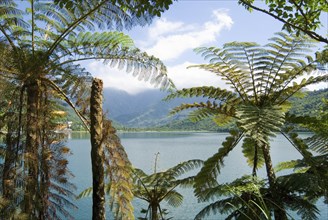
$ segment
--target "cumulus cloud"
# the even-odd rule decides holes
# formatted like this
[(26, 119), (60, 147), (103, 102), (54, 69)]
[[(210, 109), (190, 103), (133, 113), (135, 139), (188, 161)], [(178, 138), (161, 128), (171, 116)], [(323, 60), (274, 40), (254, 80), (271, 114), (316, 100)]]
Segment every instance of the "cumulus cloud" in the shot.
[[(88, 65), (88, 69), (93, 75), (95, 77), (102, 79), (104, 83), (104, 87), (109, 87), (124, 90), (131, 94), (136, 94), (142, 91), (149, 89), (155, 89), (155, 87), (148, 82), (140, 81), (135, 77), (122, 71), (106, 66), (99, 62), (93, 62)], [(168, 68), (168, 74), (169, 78), (173, 80), (174, 83), (178, 89), (193, 87), (198, 86), (212, 86), (224, 88), (227, 88), (227, 85), (217, 76), (213, 73), (195, 68), (191, 68), (187, 69), (188, 66), (196, 64), (195, 63), (185, 62), (184, 63), (169, 67)]]
[(121, 90), (125, 90), (127, 92), (131, 94), (135, 94), (147, 89), (155, 88), (148, 82), (140, 81), (135, 77), (132, 76), (132, 74), (128, 74), (123, 70), (119, 70), (115, 68), (112, 68), (103, 64), (104, 63), (96, 61), (91, 63), (87, 66), (88, 71), (92, 73), (93, 77), (99, 78), (103, 80), (104, 86), (105, 87), (109, 87)]
[[(170, 21), (164, 18), (158, 20), (149, 28), (144, 30), (147, 32), (148, 38), (141, 43), (146, 51), (150, 54), (154, 55), (164, 61), (174, 59), (176, 64), (173, 66), (167, 66), (168, 74), (178, 88), (186, 88), (196, 86), (200, 86), (209, 85), (227, 87), (218, 77), (211, 73), (194, 68), (190, 69), (185, 68), (193, 63), (181, 59), (180, 55), (189, 50), (193, 53), (190, 49), (215, 42), (221, 31), (225, 29), (230, 29), (233, 23), (232, 19), (228, 14), (227, 10), (220, 9), (212, 11), (212, 19), (202, 24), (191, 24), (180, 21)], [(104, 81), (104, 86), (124, 90), (132, 94), (140, 92), (146, 89), (155, 89), (150, 83), (141, 81), (131, 75), (105, 65), (97, 61), (88, 64), (87, 68), (95, 77), (100, 78)]]
[(148, 33), (149, 38), (152, 39), (156, 39), (157, 37), (172, 33), (181, 31), (184, 27), (186, 25), (182, 22), (176, 21), (178, 22), (169, 21), (165, 18), (163, 18), (156, 21), (154, 26), (149, 28)]
[(232, 18), (228, 15), (228, 11), (223, 9), (219, 9), (212, 12), (212, 20), (207, 22), (202, 25), (195, 24), (191, 25), (180, 22), (170, 22), (165, 19), (157, 21), (155, 24), (149, 31), (149, 36), (152, 37), (156, 36), (157, 38), (155, 44), (150, 46), (146, 51), (150, 54), (154, 55), (159, 58), (163, 60), (169, 60), (177, 58), (186, 51), (202, 45), (214, 42), (222, 30), (226, 29), (230, 29), (233, 23)]
[(195, 65), (195, 63), (185, 62), (184, 63), (174, 66), (168, 68), (168, 75), (170, 79), (172, 79), (178, 89), (194, 87), (199, 86), (212, 86), (224, 88), (228, 88), (228, 87), (222, 79), (214, 74), (214, 73), (203, 70), (196, 68), (187, 68), (188, 66)]

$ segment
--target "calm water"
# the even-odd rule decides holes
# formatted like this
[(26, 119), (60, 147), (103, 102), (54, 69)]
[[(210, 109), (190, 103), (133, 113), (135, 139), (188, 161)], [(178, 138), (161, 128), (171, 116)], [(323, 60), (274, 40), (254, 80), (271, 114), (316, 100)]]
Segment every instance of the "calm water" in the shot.
[[(153, 172), (155, 153), (160, 153), (157, 169), (164, 170), (173, 166), (182, 161), (193, 159), (205, 159), (214, 154), (227, 135), (226, 133), (154, 133), (124, 133), (120, 134), (121, 140), (133, 165), (149, 173)], [(92, 185), (91, 176), (90, 145), (89, 137), (82, 134), (73, 134), (72, 138), (68, 140), (68, 145), (74, 154), (69, 158), (71, 171), (74, 173), (75, 177), (72, 181), (78, 186), (77, 193)], [(218, 181), (222, 183), (231, 181), (245, 174), (251, 174), (251, 169), (247, 166), (246, 161), (242, 154), (240, 147), (236, 147), (225, 160), (225, 167), (222, 171)], [(191, 190), (183, 190), (184, 202), (179, 208), (169, 208), (170, 212), (169, 216), (174, 216), (174, 219), (182, 220), (184, 219), (188, 220), (193, 218), (205, 205), (197, 202), (193, 195)], [(288, 142), (281, 136), (277, 136), (272, 144), (272, 159), (274, 164), (288, 160), (301, 158), (298, 152), (288, 144)], [(83, 198), (77, 202), (79, 209), (73, 213), (77, 220), (90, 220), (92, 211), (91, 198)], [(320, 205), (321, 215), (320, 219), (328, 219), (328, 207), (321, 202)], [(137, 217), (141, 208), (146, 208), (145, 203), (135, 200), (134, 205)], [(207, 218), (216, 220), (225, 218), (216, 216)], [(265, 169), (259, 170), (259, 175), (265, 175)], [(106, 213), (107, 219), (113, 219), (109, 213)]]

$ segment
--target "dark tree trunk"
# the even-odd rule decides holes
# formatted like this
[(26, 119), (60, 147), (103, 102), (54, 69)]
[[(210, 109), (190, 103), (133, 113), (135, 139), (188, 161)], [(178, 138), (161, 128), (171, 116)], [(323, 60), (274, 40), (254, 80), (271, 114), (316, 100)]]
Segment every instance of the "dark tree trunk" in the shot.
[(157, 211), (158, 205), (155, 203), (151, 205), (151, 220), (159, 220)]
[(38, 190), (38, 163), (39, 165), (38, 156), (38, 150), (40, 145), (39, 134), (40, 120), (39, 116), (40, 106), (40, 86), (38, 80), (32, 80), (27, 86), (27, 97), (26, 128), (26, 136), (25, 159), (25, 165), (27, 169), (28, 175), (26, 182), (25, 194), (24, 199), (24, 212), (31, 218), (37, 214), (32, 210), (36, 207)]
[(103, 84), (100, 79), (94, 79), (92, 85), (91, 97), (90, 102), (90, 115), (91, 125), (90, 129), (91, 135), (91, 155), (92, 165), (93, 187), (93, 209), (92, 220), (105, 220), (105, 208), (104, 175), (103, 150), (102, 145), (103, 120), (102, 101), (102, 96)]
[(262, 145), (263, 155), (265, 160), (267, 175), (269, 181), (269, 185), (272, 197), (274, 203), (274, 218), (277, 220), (287, 220), (287, 214), (280, 197), (279, 196), (279, 192), (277, 188), (276, 181), (276, 176), (274, 171), (270, 154), (269, 147), (266, 143)]
[(16, 146), (16, 138), (13, 125), (15, 124), (14, 119), (10, 114), (9, 116), (7, 126), (7, 132), (5, 140), (6, 147), (6, 151), (4, 160), (2, 178), (2, 195), (5, 201), (8, 202), (5, 206), (3, 206), (0, 212), (0, 219), (9, 219), (11, 213), (15, 212), (16, 208), (15, 203), (15, 196), (16, 170), (15, 166), (16, 160), (15, 154)]
[(16, 147), (15, 137), (13, 136), (14, 132), (13, 125), (12, 127), (13, 123), (10, 119), (10, 121), (7, 125), (8, 130), (7, 128), (8, 134), (7, 132), (5, 141), (6, 145), (6, 151), (4, 164), (3, 171), (3, 176), (2, 180), (3, 180), (2, 184), (3, 194), (4, 199), (9, 200), (11, 200), (14, 193), (15, 185), (14, 187), (15, 179), (15, 167), (14, 169), (15, 161), (15, 145)]

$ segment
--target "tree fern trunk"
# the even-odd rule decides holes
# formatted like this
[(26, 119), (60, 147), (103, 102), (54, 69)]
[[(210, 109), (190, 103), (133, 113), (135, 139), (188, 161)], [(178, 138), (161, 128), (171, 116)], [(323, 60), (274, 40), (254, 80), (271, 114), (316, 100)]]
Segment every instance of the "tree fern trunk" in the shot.
[(276, 184), (276, 176), (274, 171), (270, 154), (269, 147), (266, 143), (262, 145), (263, 155), (265, 160), (267, 175), (269, 181), (269, 185), (272, 197), (274, 204), (274, 218), (277, 220), (287, 220), (287, 216), (286, 211), (279, 196), (279, 193)]
[(151, 220), (159, 220), (157, 212), (157, 207), (159, 206), (155, 203), (151, 205)]
[(27, 87), (27, 95), (26, 130), (26, 137), (25, 160), (25, 164), (27, 169), (28, 175), (26, 183), (24, 201), (24, 212), (31, 218), (37, 214), (32, 210), (36, 207), (37, 199), (36, 201), (38, 190), (38, 163), (39, 165), (38, 156), (38, 149), (40, 144), (39, 135), (39, 126), (40, 122), (39, 118), (40, 104), (40, 88), (38, 80), (32, 80)]
[(13, 122), (13, 117), (9, 116), (10, 118), (9, 122), (7, 124), (7, 132), (5, 142), (6, 146), (6, 150), (3, 168), (2, 177), (2, 193), (3, 199), (7, 202), (8, 202), (6, 206), (2, 207), (2, 211), (0, 213), (0, 219), (9, 219), (10, 214), (14, 212), (16, 208), (15, 203), (15, 196), (14, 198), (15, 193), (16, 173), (15, 164), (16, 160), (15, 159), (15, 147), (16, 141), (14, 133)]
[(103, 118), (102, 103), (102, 95), (103, 85), (101, 79), (94, 79), (92, 86), (91, 96), (90, 103), (90, 113), (91, 125), (90, 129), (91, 133), (91, 147), (92, 145), (91, 154), (92, 165), (93, 185), (93, 209), (92, 220), (101, 220), (105, 219), (105, 213), (104, 178), (104, 173), (102, 141)]

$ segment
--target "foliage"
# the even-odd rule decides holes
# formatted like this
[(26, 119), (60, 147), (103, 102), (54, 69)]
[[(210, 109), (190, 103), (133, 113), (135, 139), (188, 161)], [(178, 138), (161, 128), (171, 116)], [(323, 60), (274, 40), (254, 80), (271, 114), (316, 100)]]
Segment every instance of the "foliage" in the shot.
[(323, 42), (328, 44), (328, 40), (326, 36), (321, 35), (315, 31), (324, 25), (320, 19), (323, 13), (328, 13), (327, 0), (266, 0), (265, 3), (267, 7), (262, 7), (257, 4), (255, 0), (238, 0), (239, 4), (243, 5), (246, 9), (250, 11), (254, 10), (259, 11), (272, 17), (284, 23), (283, 28), (284, 29), (291, 33), (296, 32), (299, 36), (299, 34), (304, 33), (315, 40)]
[[(270, 153), (270, 137), (274, 137), (276, 132), (282, 131), (286, 121), (285, 115), (289, 108), (289, 99), (308, 85), (327, 80), (328, 75), (305, 77), (303, 76), (315, 69), (315, 61), (307, 53), (312, 44), (308, 39), (295, 36), (290, 36), (285, 33), (277, 33), (264, 48), (255, 43), (247, 42), (233, 42), (224, 44), (223, 48), (208, 47), (197, 48), (196, 52), (201, 54), (205, 59), (209, 60), (209, 64), (201, 64), (192, 66), (212, 72), (229, 84), (232, 90), (225, 90), (213, 87), (201, 87), (179, 90), (169, 95), (167, 99), (189, 96), (202, 96), (208, 98), (207, 102), (184, 104), (173, 109), (172, 114), (188, 109), (196, 109), (192, 116), (200, 119), (218, 115), (226, 121), (234, 121), (238, 129), (235, 133), (224, 142), (218, 152), (204, 162), (204, 166), (195, 179), (195, 193), (198, 198), (203, 199), (207, 190), (216, 187), (216, 179), (223, 165), (223, 160), (242, 138), (242, 148), (248, 162), (253, 167), (253, 176), (256, 176), (256, 170), (265, 164), (269, 185), (269, 192), (272, 197), (272, 202), (277, 205), (269, 207), (274, 213), (276, 219), (286, 219), (285, 204), (282, 195), (278, 193), (279, 189), (272, 165)], [(307, 154), (307, 149), (303, 149), (303, 156)], [(298, 84), (295, 80), (303, 78)], [(296, 140), (288, 139), (291, 143)]]
[[(6, 91), (9, 98), (5, 100), (5, 108), (0, 109), (5, 115), (9, 110), (18, 115), (12, 120), (8, 118), (7, 125), (12, 124), (14, 128), (6, 127), (13, 134), (17, 134), (11, 144), (6, 143), (6, 154), (11, 156), (5, 157), (6, 168), (3, 173), (8, 173), (14, 164), (19, 164), (25, 181), (20, 180), (20, 173), (14, 172), (12, 180), (15, 184), (13, 189), (22, 191), (19, 199), (11, 198), (15, 202), (19, 202), (20, 207), (31, 219), (47, 216), (45, 209), (60, 212), (65, 216), (69, 216), (65, 209), (72, 206), (69, 201), (65, 202), (62, 198), (71, 196), (62, 189), (63, 197), (56, 197), (53, 207), (48, 194), (54, 191), (49, 187), (44, 189), (43, 195), (39, 197), (40, 186), (48, 186), (44, 181), (48, 181), (47, 177), (51, 175), (59, 166), (50, 165), (43, 161), (42, 157), (48, 158), (49, 145), (53, 142), (48, 142), (55, 128), (46, 126), (50, 119), (45, 114), (51, 115), (52, 110), (57, 110), (48, 101), (56, 98), (61, 99), (72, 108), (88, 130), (88, 121), (84, 114), (88, 112), (88, 100), (91, 75), (76, 62), (88, 60), (101, 60), (113, 67), (124, 69), (143, 80), (148, 80), (162, 88), (166, 88), (172, 85), (166, 74), (166, 68), (157, 58), (150, 56), (136, 48), (128, 36), (116, 31), (109, 31), (100, 33), (94, 32), (105, 28), (112, 29), (130, 28), (134, 25), (148, 23), (155, 14), (134, 14), (130, 11), (112, 3), (112, 1), (80, 1), (72, 7), (60, 7), (48, 1), (29, 1), (29, 6), (23, 9), (12, 0), (2, 0), (0, 4), (0, 38), (1, 44), (0, 77), (11, 89)], [(126, 201), (117, 204), (124, 207)], [(47, 105), (54, 109), (47, 109)], [(119, 175), (120, 169), (115, 173)], [(14, 106), (12, 100), (16, 101)]]
[(206, 190), (206, 195), (203, 199), (203, 201), (213, 201), (213, 199), (218, 198), (223, 196), (224, 198), (215, 202), (211, 203), (204, 208), (196, 215), (195, 219), (202, 219), (213, 214), (219, 213), (224, 215), (228, 215), (226, 219), (270, 219), (270, 212), (266, 206), (267, 202), (264, 202), (265, 199), (259, 190), (265, 186), (265, 182), (254, 177), (248, 176), (244, 176), (238, 179), (237, 179), (230, 183), (223, 184), (219, 184), (215, 187)]
[(105, 193), (109, 195), (111, 199), (109, 202), (114, 214), (117, 219), (133, 219), (133, 207), (131, 203), (133, 196), (132, 191), (133, 185), (132, 181), (131, 164), (118, 136), (117, 137), (115, 128), (111, 125), (111, 121), (107, 120), (104, 123), (104, 128), (103, 139), (104, 149), (105, 171), (105, 176), (109, 183), (105, 187)]
[[(73, 219), (69, 210), (77, 208), (73, 202), (75, 198), (74, 190), (75, 186), (69, 181), (74, 175), (67, 169), (68, 162), (67, 158), (71, 152), (65, 145), (64, 136), (53, 132), (56, 126), (57, 115), (51, 113), (51, 111), (56, 110), (55, 99), (49, 91), (44, 91), (42, 101), (47, 105), (40, 113), (41, 117), (39, 123), (42, 130), (41, 142), (42, 148), (37, 152), (35, 156), (27, 152), (22, 149), (22, 143), (18, 142), (19, 136), (16, 131), (18, 124), (18, 114), (16, 106), (20, 104), (18, 100), (13, 100), (10, 96), (12, 91), (7, 87), (5, 91), (0, 91), (6, 105), (11, 110), (5, 109), (5, 117), (2, 119), (7, 133), (4, 136), (4, 144), (2, 147), (1, 164), (3, 168), (1, 171), (1, 194), (5, 201), (6, 201), (0, 210), (0, 216), (4, 219), (30, 219), (30, 216), (24, 212), (24, 200), (26, 197), (26, 182), (31, 182), (38, 190), (32, 195), (34, 204), (35, 216), (57, 219), (64, 217), (68, 219)], [(38, 165), (37, 182), (32, 182), (27, 169), (21, 161), (29, 161)], [(22, 114), (26, 114), (25, 109)]]
[[(198, 213), (195, 219), (202, 219), (208, 216), (219, 213), (226, 216), (226, 219), (272, 219), (271, 212), (278, 205), (274, 202), (273, 197), (266, 185), (264, 180), (259, 179), (253, 176), (244, 176), (229, 183), (223, 184), (219, 184), (215, 187), (206, 190), (206, 197), (204, 197), (204, 201), (210, 202), (217, 198), (221, 198), (206, 206)], [(278, 194), (282, 199), (284, 206), (291, 210), (296, 211), (300, 215), (302, 219), (317, 219), (316, 215), (320, 213), (313, 203), (313, 201), (317, 201), (312, 197), (306, 197), (310, 195), (303, 192), (311, 192), (317, 200), (319, 193), (315, 194), (316, 184), (309, 175), (301, 177), (294, 175), (279, 176), (277, 179), (279, 190)]]
[(325, 105), (323, 101), (324, 97), (328, 97), (328, 89), (321, 89), (323, 90), (311, 91), (302, 93), (305, 95), (302, 97), (294, 97), (290, 99), (291, 105), (292, 106), (289, 111), (289, 113), (295, 115), (300, 116), (306, 116), (304, 115), (313, 116), (320, 114), (321, 111), (324, 111), (324, 107)]
[[(139, 19), (143, 17), (152, 16), (161, 16), (161, 15), (164, 11), (169, 9), (169, 7), (173, 2), (173, 0), (137, 0), (139, 1), (132, 0), (128, 1), (122, 0), (110, 0), (110, 4), (114, 5), (127, 12), (131, 15), (129, 16), (134, 16)], [(64, 7), (70, 9), (74, 8), (74, 7), (82, 2), (82, 0), (73, 0), (75, 1), (69, 0), (55, 0), (54, 3), (59, 5), (62, 9)]]
[(198, 160), (189, 160), (181, 163), (173, 167), (161, 172), (156, 172), (155, 170), (153, 174), (148, 175), (141, 170), (136, 168), (133, 169), (133, 183), (134, 181), (133, 193), (135, 197), (145, 201), (149, 204), (145, 215), (145, 219), (155, 220), (160, 218), (163, 219), (164, 214), (160, 204), (162, 201), (166, 201), (169, 206), (175, 207), (180, 206), (184, 197), (175, 189), (179, 186), (182, 187), (192, 186), (194, 176), (185, 177), (181, 179), (182, 178), (177, 178), (192, 170), (201, 167), (204, 161)]

